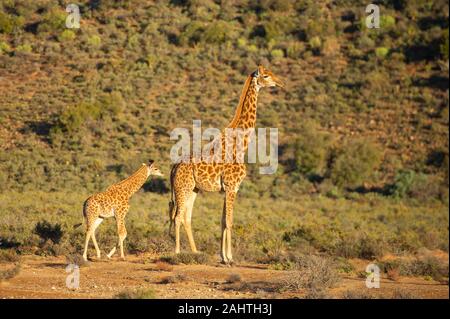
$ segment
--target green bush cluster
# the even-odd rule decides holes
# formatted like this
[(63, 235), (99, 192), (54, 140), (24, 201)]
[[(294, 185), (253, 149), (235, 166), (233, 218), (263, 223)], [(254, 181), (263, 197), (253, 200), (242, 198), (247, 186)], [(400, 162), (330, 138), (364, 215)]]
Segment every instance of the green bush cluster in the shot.
[(4, 12), (0, 11), (0, 33), (9, 34), (13, 33), (14, 32), (18, 32), (24, 25), (25, 21), (24, 17), (20, 16), (10, 15)]
[(381, 163), (383, 157), (383, 153), (379, 145), (367, 140), (351, 140), (346, 143), (345, 146), (337, 150), (332, 161), (329, 175), (332, 181), (337, 185), (343, 187), (355, 187), (360, 186), (363, 182), (368, 181), (369, 177), (373, 176), (374, 171), (378, 168)]
[(299, 137), (294, 145), (295, 151), (295, 166), (298, 171), (303, 174), (314, 174), (321, 175), (326, 167), (331, 143), (329, 134), (320, 131), (314, 122), (306, 122), (300, 124)]

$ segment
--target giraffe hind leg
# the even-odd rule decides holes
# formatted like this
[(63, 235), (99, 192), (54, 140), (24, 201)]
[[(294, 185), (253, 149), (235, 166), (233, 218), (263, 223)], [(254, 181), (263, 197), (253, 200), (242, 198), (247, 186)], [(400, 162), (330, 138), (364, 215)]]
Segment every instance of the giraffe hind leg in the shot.
[(186, 207), (185, 211), (184, 226), (189, 242), (192, 252), (196, 253), (198, 252), (195, 243), (192, 232), (191, 222), (194, 203), (197, 195), (197, 192), (193, 191), (188, 198), (187, 202), (185, 203)]
[(101, 259), (101, 252), (98, 245), (95, 234), (96, 230), (101, 223), (103, 222), (103, 218), (99, 217), (100, 218), (97, 218), (93, 224), (92, 231), (92, 240), (94, 244), (94, 246), (96, 250), (97, 258)]
[[(95, 211), (95, 207), (87, 205), (85, 205), (83, 213), (85, 217), (86, 229), (86, 234), (85, 245), (83, 254), (83, 258), (86, 262), (88, 260), (87, 255), (89, 242), (93, 234), (93, 231), (95, 231), (95, 221), (97, 218), (97, 212)], [(93, 237), (94, 245), (98, 246), (94, 240), (94, 238)]]

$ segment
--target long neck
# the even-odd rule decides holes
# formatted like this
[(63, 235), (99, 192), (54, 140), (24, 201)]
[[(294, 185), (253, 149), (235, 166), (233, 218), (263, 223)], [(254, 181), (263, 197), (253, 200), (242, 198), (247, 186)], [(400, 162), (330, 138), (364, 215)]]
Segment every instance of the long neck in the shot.
[(142, 186), (146, 181), (148, 177), (148, 170), (146, 165), (142, 165), (138, 170), (129, 177), (116, 184), (112, 185), (108, 190), (112, 190), (112, 189), (120, 191), (124, 194), (129, 198), (142, 187)]
[[(236, 161), (241, 155), (245, 153), (248, 147), (250, 137), (247, 130), (255, 128), (256, 123), (257, 99), (259, 89), (256, 78), (249, 76), (247, 79), (241, 94), (240, 100), (235, 113), (234, 117), (230, 123), (222, 134), (221, 142), (222, 144), (222, 159), (227, 160)], [(238, 149), (236, 136), (242, 133), (243, 143)], [(233, 146), (232, 153), (227, 155), (227, 143)], [(226, 132), (230, 130), (233, 131), (234, 128), (234, 132)]]
[(230, 123), (227, 128), (254, 128), (256, 124), (257, 100), (259, 89), (256, 78), (249, 76), (247, 79), (241, 94), (240, 100), (238, 105), (236, 109), (235, 115)]

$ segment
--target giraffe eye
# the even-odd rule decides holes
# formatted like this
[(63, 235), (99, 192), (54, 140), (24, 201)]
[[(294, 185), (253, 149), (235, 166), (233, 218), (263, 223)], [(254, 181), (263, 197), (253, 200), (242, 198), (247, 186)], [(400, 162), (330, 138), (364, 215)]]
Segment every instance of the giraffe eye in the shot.
[(267, 75), (262, 76), (265, 78), (269, 78), (269, 76)]

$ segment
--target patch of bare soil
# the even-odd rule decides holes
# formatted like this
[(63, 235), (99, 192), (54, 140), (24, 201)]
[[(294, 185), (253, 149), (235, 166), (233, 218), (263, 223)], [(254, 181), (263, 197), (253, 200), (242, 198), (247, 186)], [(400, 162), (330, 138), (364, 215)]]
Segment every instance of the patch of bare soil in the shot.
[[(129, 255), (126, 261), (117, 260), (104, 260), (92, 261), (80, 268), (80, 285), (78, 289), (72, 290), (66, 287), (66, 272), (67, 262), (65, 257), (52, 257), (24, 256), (21, 261), (21, 271), (14, 277), (0, 282), (0, 298), (113, 298), (124, 291), (152, 290), (156, 298), (301, 298), (305, 297), (305, 291), (288, 292), (277, 289), (290, 272), (268, 269), (266, 265), (250, 264), (238, 264), (232, 267), (223, 266), (218, 263), (209, 265), (176, 265), (172, 267), (162, 267), (156, 263), (149, 262), (149, 257), (143, 255), (139, 256)], [(371, 289), (371, 295), (383, 298), (392, 298), (396, 291), (400, 290), (407, 294), (420, 298), (449, 298), (449, 289), (447, 285), (435, 281), (418, 278), (402, 277), (394, 281), (382, 277), (380, 289)], [(344, 275), (338, 287), (328, 290), (329, 295), (334, 298), (342, 298), (347, 291), (359, 291), (368, 290), (365, 286), (365, 279), (354, 276)], [(9, 266), (0, 263), (0, 271)]]

